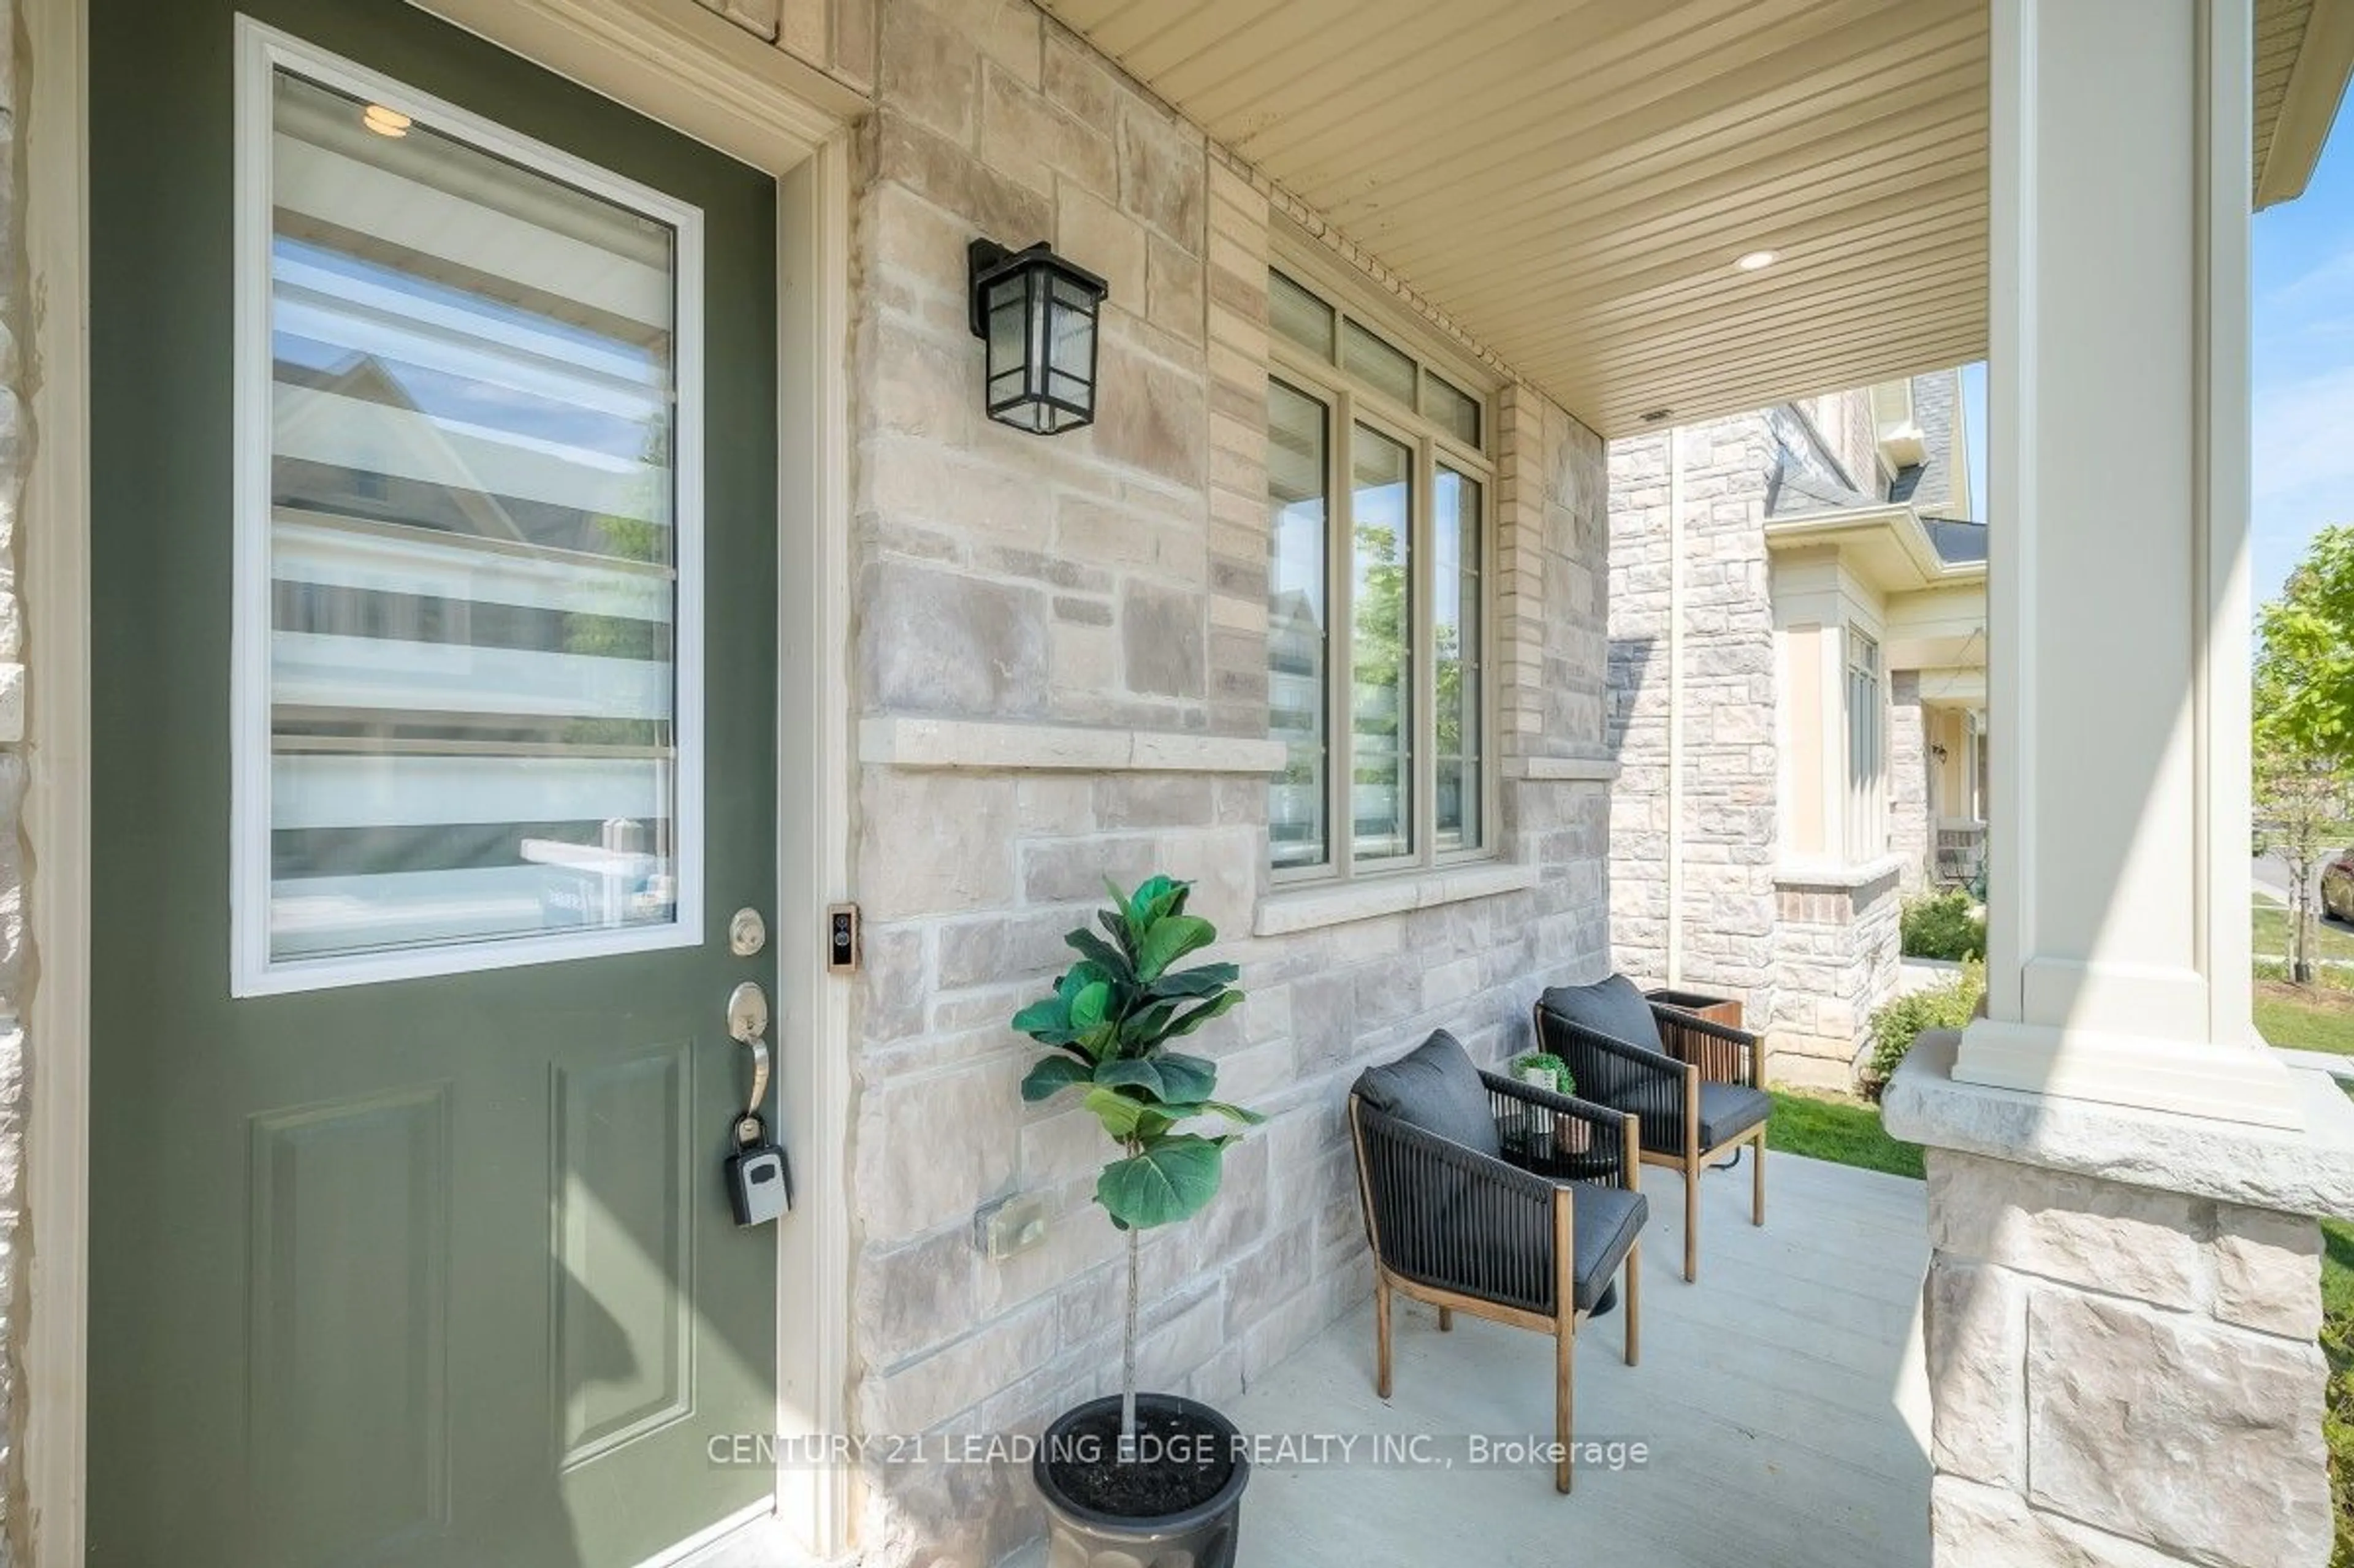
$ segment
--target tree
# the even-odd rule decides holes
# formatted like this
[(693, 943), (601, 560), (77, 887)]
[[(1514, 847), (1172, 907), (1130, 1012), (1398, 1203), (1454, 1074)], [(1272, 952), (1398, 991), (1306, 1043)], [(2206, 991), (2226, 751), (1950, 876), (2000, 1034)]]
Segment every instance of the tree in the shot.
[(2260, 643), (2254, 668), (2253, 747), (2258, 848), (2279, 851), (2290, 872), (2288, 974), (2296, 984), (2310, 983), (2314, 878), (2330, 848), (2354, 832), (2354, 525), (2322, 529), (2285, 586), (2282, 598), (2265, 605), (2259, 615)]
[(1244, 1000), (1233, 963), (1204, 963), (1179, 970), (1172, 966), (1216, 939), (1214, 925), (1185, 912), (1193, 884), (1156, 874), (1128, 895), (1108, 883), (1112, 907), (1097, 914), (1103, 935), (1082, 927), (1067, 933), (1066, 942), (1081, 955), (1047, 996), (1021, 1010), (1012, 1027), (1053, 1049), (1032, 1066), (1019, 1090), (1025, 1103), (1043, 1103), (1076, 1087), (1121, 1154), (1099, 1173), (1095, 1198), (1127, 1241), (1127, 1287), (1121, 1379), (1122, 1414), (1118, 1460), (1137, 1460), (1137, 1356), (1140, 1298), (1140, 1232), (1188, 1219), (1215, 1197), (1222, 1181), (1224, 1150), (1239, 1133), (1199, 1131), (1204, 1125), (1257, 1125), (1263, 1116), (1214, 1097), (1218, 1064), (1169, 1049), (1169, 1045), (1230, 1011)]

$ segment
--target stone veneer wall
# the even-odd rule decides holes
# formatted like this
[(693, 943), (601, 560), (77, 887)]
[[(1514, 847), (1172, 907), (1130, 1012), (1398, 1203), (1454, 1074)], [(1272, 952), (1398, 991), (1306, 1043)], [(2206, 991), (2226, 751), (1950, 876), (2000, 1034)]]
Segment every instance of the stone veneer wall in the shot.
[(2312, 1219), (1932, 1147), (1927, 1155), (1933, 1261), (1924, 1297), (1928, 1372), (1934, 1390), (1932, 1527), (1937, 1562), (2020, 1568), (2152, 1568), (2194, 1563), (2215, 1568), (2318, 1568), (2329, 1556), (2333, 1516), (2321, 1436), (2326, 1366), (2317, 1345), (2320, 1234)]
[[(1682, 785), (1681, 982), (1742, 998), (1753, 1027), (1775, 1015), (1775, 868), (1778, 833), (1775, 639), (1763, 522), (1773, 450), (1763, 418), (1751, 413), (1684, 430)], [(1613, 442), (1610, 450), (1609, 686), (1611, 745), (1621, 768), (1612, 792), (1610, 887), (1613, 966), (1647, 984), (1663, 983), (1668, 970), (1670, 822), (1670, 434), (1665, 432)]]
[(1936, 846), (1929, 795), (1931, 760), (1927, 748), (1927, 711), (1921, 703), (1919, 671), (1895, 671), (1891, 677), (1889, 771), (1891, 853), (1903, 857), (1899, 886), (1907, 895), (1925, 888), (1933, 878)]
[[(1780, 868), (1776, 656), (1770, 564), (1764, 531), (1776, 448), (1766, 415), (1754, 412), (1683, 430), (1683, 795), (1681, 984), (1744, 999), (1748, 1024), (1768, 1034), (1768, 1070), (1779, 1080), (1847, 1089), (1871, 1010), (1896, 986), (1900, 869), (1894, 861), (1829, 879), (1785, 877)], [(1670, 433), (1615, 441), (1610, 448), (1609, 739), (1621, 765), (1611, 803), (1612, 964), (1648, 986), (1668, 980), (1670, 821)], [(1912, 832), (1927, 858), (1924, 744), (1915, 673), (1899, 673), (1892, 683), (1892, 830), (1900, 846)], [(1814, 401), (1815, 414), (1858, 440), (1870, 432), (1867, 397), (1853, 393)]]
[(1864, 1042), (1870, 1012), (1896, 986), (1900, 961), (1899, 871), (1891, 862), (1850, 876), (1817, 879), (1788, 873), (1777, 879), (1776, 986), (1770, 1033), (1769, 1070), (1778, 1081), (1844, 1090), (1853, 1086), (1855, 1060)]
[[(1089, 920), (1106, 874), (1128, 884), (1158, 868), (1194, 879), (1251, 1001), (1197, 1042), (1222, 1064), (1221, 1095), (1273, 1113), (1230, 1157), (1226, 1192), (1203, 1219), (1147, 1236), (1142, 1374), (1147, 1386), (1228, 1399), (1370, 1289), (1341, 1106), (1356, 1072), (1444, 1024), (1486, 1060), (1520, 1046), (1536, 991), (1606, 969), (1604, 785), (1512, 780), (1502, 787), (1502, 848), (1535, 885), (1495, 895), (1261, 938), (1252, 934), (1265, 892), (1267, 779), (1246, 759), (1267, 736), (1266, 270), (1273, 211), (1320, 227), (1058, 26), (1024, 4), (887, 1), (881, 6), (878, 107), (861, 133), (854, 270), (854, 682), (870, 736), (933, 719), (1036, 726), (1005, 750), (928, 767), (870, 749), (858, 779), (855, 885), (866, 915), (865, 969), (856, 1015), (854, 1419), (866, 1435), (1027, 1430), (1111, 1385), (1118, 1371), (1119, 1240), (1089, 1200), (1106, 1150), (1094, 1118), (1068, 1102), (1025, 1111), (1015, 1086), (1037, 1051), (1005, 1023), (1067, 959), (1061, 934)], [(1515, 387), (1500, 400), (1499, 640), (1505, 755), (1601, 756), (1605, 477), (1601, 442), (1554, 406)], [(1015, 246), (1041, 237), (1108, 278), (1098, 424), (1050, 440), (991, 425), (979, 411), (978, 349), (966, 326), (966, 241), (980, 233)], [(1040, 1528), (1026, 1481), (1000, 1469), (947, 1468), (872, 1472), (861, 1542), (876, 1563), (994, 1562)], [(1054, 1219), (1041, 1245), (997, 1264), (974, 1248), (975, 1208), (1013, 1192), (1047, 1193)], [(1023, 765), (1110, 727), (1151, 736), (1164, 765), (1138, 770)], [(1390, 279), (1367, 281), (1431, 317)]]
[[(1228, 1397), (1370, 1288), (1340, 1107), (1358, 1067), (1444, 1023), (1488, 1060), (1519, 1045), (1535, 991), (1605, 970), (1606, 789), (1592, 779), (1506, 781), (1500, 847), (1532, 885), (1512, 892), (1262, 940), (1251, 935), (1265, 874), (1265, 778), (1220, 768), (1215, 738), (1266, 736), (1265, 268), (1271, 208), (1279, 209), (1509, 384), (1510, 375), (1392, 278), (1022, 0), (702, 0), (709, 8), (871, 98), (859, 135), (854, 290), (855, 677), (860, 715), (1023, 721), (1083, 736), (1142, 732), (1205, 741), (1173, 771), (862, 768), (855, 874), (870, 923), (855, 1028), (856, 1421), (864, 1434), (1032, 1428), (1117, 1375), (1116, 1237), (1087, 1199), (1103, 1150), (1085, 1112), (1023, 1110), (1014, 1086), (1031, 1054), (1004, 1022), (1063, 960), (1059, 934), (1086, 918), (1106, 874), (1131, 880), (1156, 867), (1199, 879), (1252, 1000), (1197, 1045), (1222, 1060), (1222, 1093), (1274, 1113), (1230, 1158), (1227, 1191), (1211, 1214), (1150, 1238), (1143, 1368), (1149, 1385)], [(1602, 756), (1604, 461), (1601, 440), (1546, 400), (1510, 384), (1499, 399), (1498, 651), (1501, 759)], [(1010, 433), (979, 416), (978, 351), (966, 328), (966, 241), (981, 234), (1015, 246), (1042, 238), (1109, 278), (1099, 424), (1053, 441)], [(30, 1560), (17, 1433), (21, 1430), (24, 928), (16, 599), (0, 591), (0, 1562)], [(1039, 1528), (1026, 1483), (1002, 1469), (874, 1473), (861, 1530), (869, 1563), (993, 1562)], [(0, 178), (0, 561), (13, 561), (21, 456), (21, 244), (14, 155)], [(1027, 1190), (1052, 1193), (1058, 1210), (1047, 1242), (998, 1266), (970, 1243), (975, 1207)], [(0, 136), (14, 149), (14, 24), (0, 30)]]

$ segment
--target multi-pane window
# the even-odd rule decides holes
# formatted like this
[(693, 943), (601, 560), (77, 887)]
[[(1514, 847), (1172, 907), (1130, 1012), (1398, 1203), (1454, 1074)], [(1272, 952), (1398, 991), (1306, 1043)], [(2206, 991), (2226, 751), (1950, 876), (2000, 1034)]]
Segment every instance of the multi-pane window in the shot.
[(1270, 275), (1270, 319), (1277, 336), (1268, 404), (1270, 734), (1287, 746), (1287, 766), (1270, 788), (1269, 833), (1275, 868), (1301, 876), (1337, 876), (1419, 866), (1486, 848), (1490, 775), (1486, 751), (1489, 513), (1493, 489), (1485, 399), (1425, 363), (1390, 333), (1278, 271)]
[(1886, 847), (1885, 817), (1884, 705), (1879, 645), (1873, 639), (1851, 624), (1847, 630), (1846, 694), (1848, 773), (1847, 853), (1851, 863), (1868, 860), (1883, 853)]

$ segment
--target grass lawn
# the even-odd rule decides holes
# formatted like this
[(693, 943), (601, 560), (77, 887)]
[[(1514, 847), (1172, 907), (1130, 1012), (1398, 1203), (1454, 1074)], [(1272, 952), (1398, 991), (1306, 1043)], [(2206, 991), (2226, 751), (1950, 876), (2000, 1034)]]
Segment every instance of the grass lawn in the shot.
[[(2287, 948), (2288, 920), (2285, 907), (2259, 898), (2253, 906), (2253, 945), (2254, 956), (2260, 959), (2284, 959)], [(2327, 919), (2316, 921), (2315, 940), (2311, 956), (2317, 959), (2354, 960), (2354, 928)]]
[[(1882, 1129), (1877, 1107), (1851, 1098), (1772, 1089), (1774, 1108), (1767, 1137), (1768, 1149), (1922, 1180), (1925, 1174), (1921, 1149), (1894, 1139)], [(2354, 1264), (2354, 1231), (2349, 1231), (2349, 1260)], [(2354, 1292), (2354, 1278), (2349, 1278), (2349, 1292)]]
[(2259, 980), (2255, 984), (2253, 1012), (2257, 1029), (2267, 1042), (2277, 1047), (2354, 1054), (2354, 993), (2298, 988), (2275, 980)]
[[(2324, 1243), (2323, 1277), (2322, 1284), (2325, 1312), (2334, 1318), (2354, 1312), (2354, 1224), (2324, 1218), (2321, 1223)], [(2354, 1086), (2341, 1082), (2338, 1087), (2354, 1099)]]
[(2354, 1224), (2325, 1218), (2321, 1223), (2325, 1246), (2322, 1286), (2325, 1311), (2335, 1318), (2354, 1312)]

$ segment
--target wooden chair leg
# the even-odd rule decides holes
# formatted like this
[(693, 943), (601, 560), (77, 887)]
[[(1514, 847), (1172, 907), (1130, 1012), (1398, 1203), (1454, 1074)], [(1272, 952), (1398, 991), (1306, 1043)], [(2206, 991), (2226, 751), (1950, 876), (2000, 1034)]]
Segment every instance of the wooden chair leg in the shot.
[(1570, 1447), (1573, 1432), (1575, 1308), (1566, 1307), (1558, 1321), (1556, 1335), (1556, 1490), (1562, 1494), (1571, 1493), (1573, 1483)]
[(1442, 1307), (1437, 1309), (1438, 1329), (1442, 1332), (1451, 1332), (1453, 1321), (1453, 1313), (1452, 1308)]
[(1767, 1147), (1762, 1128), (1755, 1139), (1753, 1152), (1755, 1163), (1753, 1177), (1753, 1225), (1761, 1226), (1765, 1224), (1766, 1196), (1765, 1157)]
[(1697, 1158), (1688, 1157), (1684, 1165), (1685, 1222), (1683, 1274), (1687, 1282), (1695, 1282), (1697, 1276), (1698, 1233), (1700, 1217), (1699, 1191), (1700, 1166)]
[(1630, 1247), (1625, 1265), (1625, 1319), (1624, 1323), (1626, 1364), (1632, 1367), (1639, 1362), (1640, 1265), (1640, 1245), (1638, 1241)]
[(1392, 1394), (1392, 1304), (1390, 1289), (1385, 1280), (1377, 1276), (1375, 1293), (1377, 1346), (1377, 1395), (1387, 1401)]

